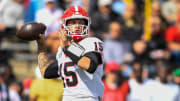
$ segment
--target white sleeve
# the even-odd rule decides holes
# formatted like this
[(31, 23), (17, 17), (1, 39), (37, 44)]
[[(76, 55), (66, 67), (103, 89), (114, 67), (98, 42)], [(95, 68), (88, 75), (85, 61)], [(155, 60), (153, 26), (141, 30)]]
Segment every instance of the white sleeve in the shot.
[(19, 94), (15, 91), (11, 89), (9, 89), (9, 93), (10, 99), (12, 101), (21, 101), (20, 98)]
[(49, 24), (49, 22), (48, 15), (46, 15), (48, 12), (47, 13), (45, 9), (42, 9), (38, 11), (37, 12), (35, 16), (35, 19), (37, 22), (45, 24), (47, 27)]
[(3, 11), (5, 7), (6, 5), (7, 7), (7, 5), (9, 1), (10, 0), (0, 0), (0, 12), (4, 12)]

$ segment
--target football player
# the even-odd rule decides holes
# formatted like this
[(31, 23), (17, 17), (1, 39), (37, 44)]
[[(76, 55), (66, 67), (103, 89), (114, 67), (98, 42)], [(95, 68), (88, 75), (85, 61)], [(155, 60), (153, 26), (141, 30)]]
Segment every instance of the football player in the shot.
[(46, 52), (46, 48), (44, 44), (44, 38), (43, 34), (40, 34), (40, 39), (37, 40), (39, 53), (38, 58), (38, 64), (42, 75), (46, 78), (56, 78), (58, 77), (63, 80), (64, 84), (64, 86), (63, 101), (99, 101), (102, 99), (104, 91), (104, 86), (101, 80), (101, 79), (103, 72), (102, 62), (102, 58), (101, 53), (102, 55), (103, 45), (102, 47), (103, 42), (97, 38), (93, 37), (87, 37), (89, 30), (90, 23), (90, 19), (85, 11), (85, 10), (78, 6), (71, 6), (65, 11), (63, 16), (62, 17), (62, 28), (61, 28), (59, 33), (60, 39), (60, 44), (56, 57), (57, 61), (49, 61)]

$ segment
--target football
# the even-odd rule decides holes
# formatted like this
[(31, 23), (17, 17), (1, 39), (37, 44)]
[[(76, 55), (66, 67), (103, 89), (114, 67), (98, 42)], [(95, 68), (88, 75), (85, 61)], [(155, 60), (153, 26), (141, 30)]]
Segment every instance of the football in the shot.
[(16, 36), (21, 39), (23, 40), (32, 41), (30, 40), (35, 40), (39, 38), (39, 34), (44, 34), (46, 29), (46, 26), (44, 24), (35, 22), (32, 22), (25, 24), (17, 31)]

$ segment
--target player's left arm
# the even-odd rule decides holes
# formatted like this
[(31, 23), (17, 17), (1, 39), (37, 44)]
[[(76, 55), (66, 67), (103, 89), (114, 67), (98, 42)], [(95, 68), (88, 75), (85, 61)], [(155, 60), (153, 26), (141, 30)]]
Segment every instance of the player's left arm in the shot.
[(86, 70), (90, 73), (94, 73), (95, 72), (98, 65), (101, 64), (102, 64), (101, 54), (96, 52), (92, 52), (88, 53), (81, 57), (77, 63), (78, 66)]
[(86, 51), (85, 50), (80, 44), (74, 42), (72, 43), (71, 44), (71, 45), (65, 48), (64, 51), (67, 56), (70, 57), (75, 64), (90, 73), (94, 73), (95, 72), (98, 65), (101, 64), (102, 64), (102, 62), (101, 53), (94, 51), (87, 52), (86, 54), (82, 54)]

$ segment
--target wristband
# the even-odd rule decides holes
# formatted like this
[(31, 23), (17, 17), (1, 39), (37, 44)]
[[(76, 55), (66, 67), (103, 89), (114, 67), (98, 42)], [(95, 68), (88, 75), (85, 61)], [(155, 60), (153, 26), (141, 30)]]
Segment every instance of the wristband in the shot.
[(85, 50), (86, 49), (82, 46), (74, 42), (73, 41), (69, 47), (65, 47), (64, 52), (67, 56), (71, 58), (74, 63), (77, 64), (77, 63), (81, 57)]

